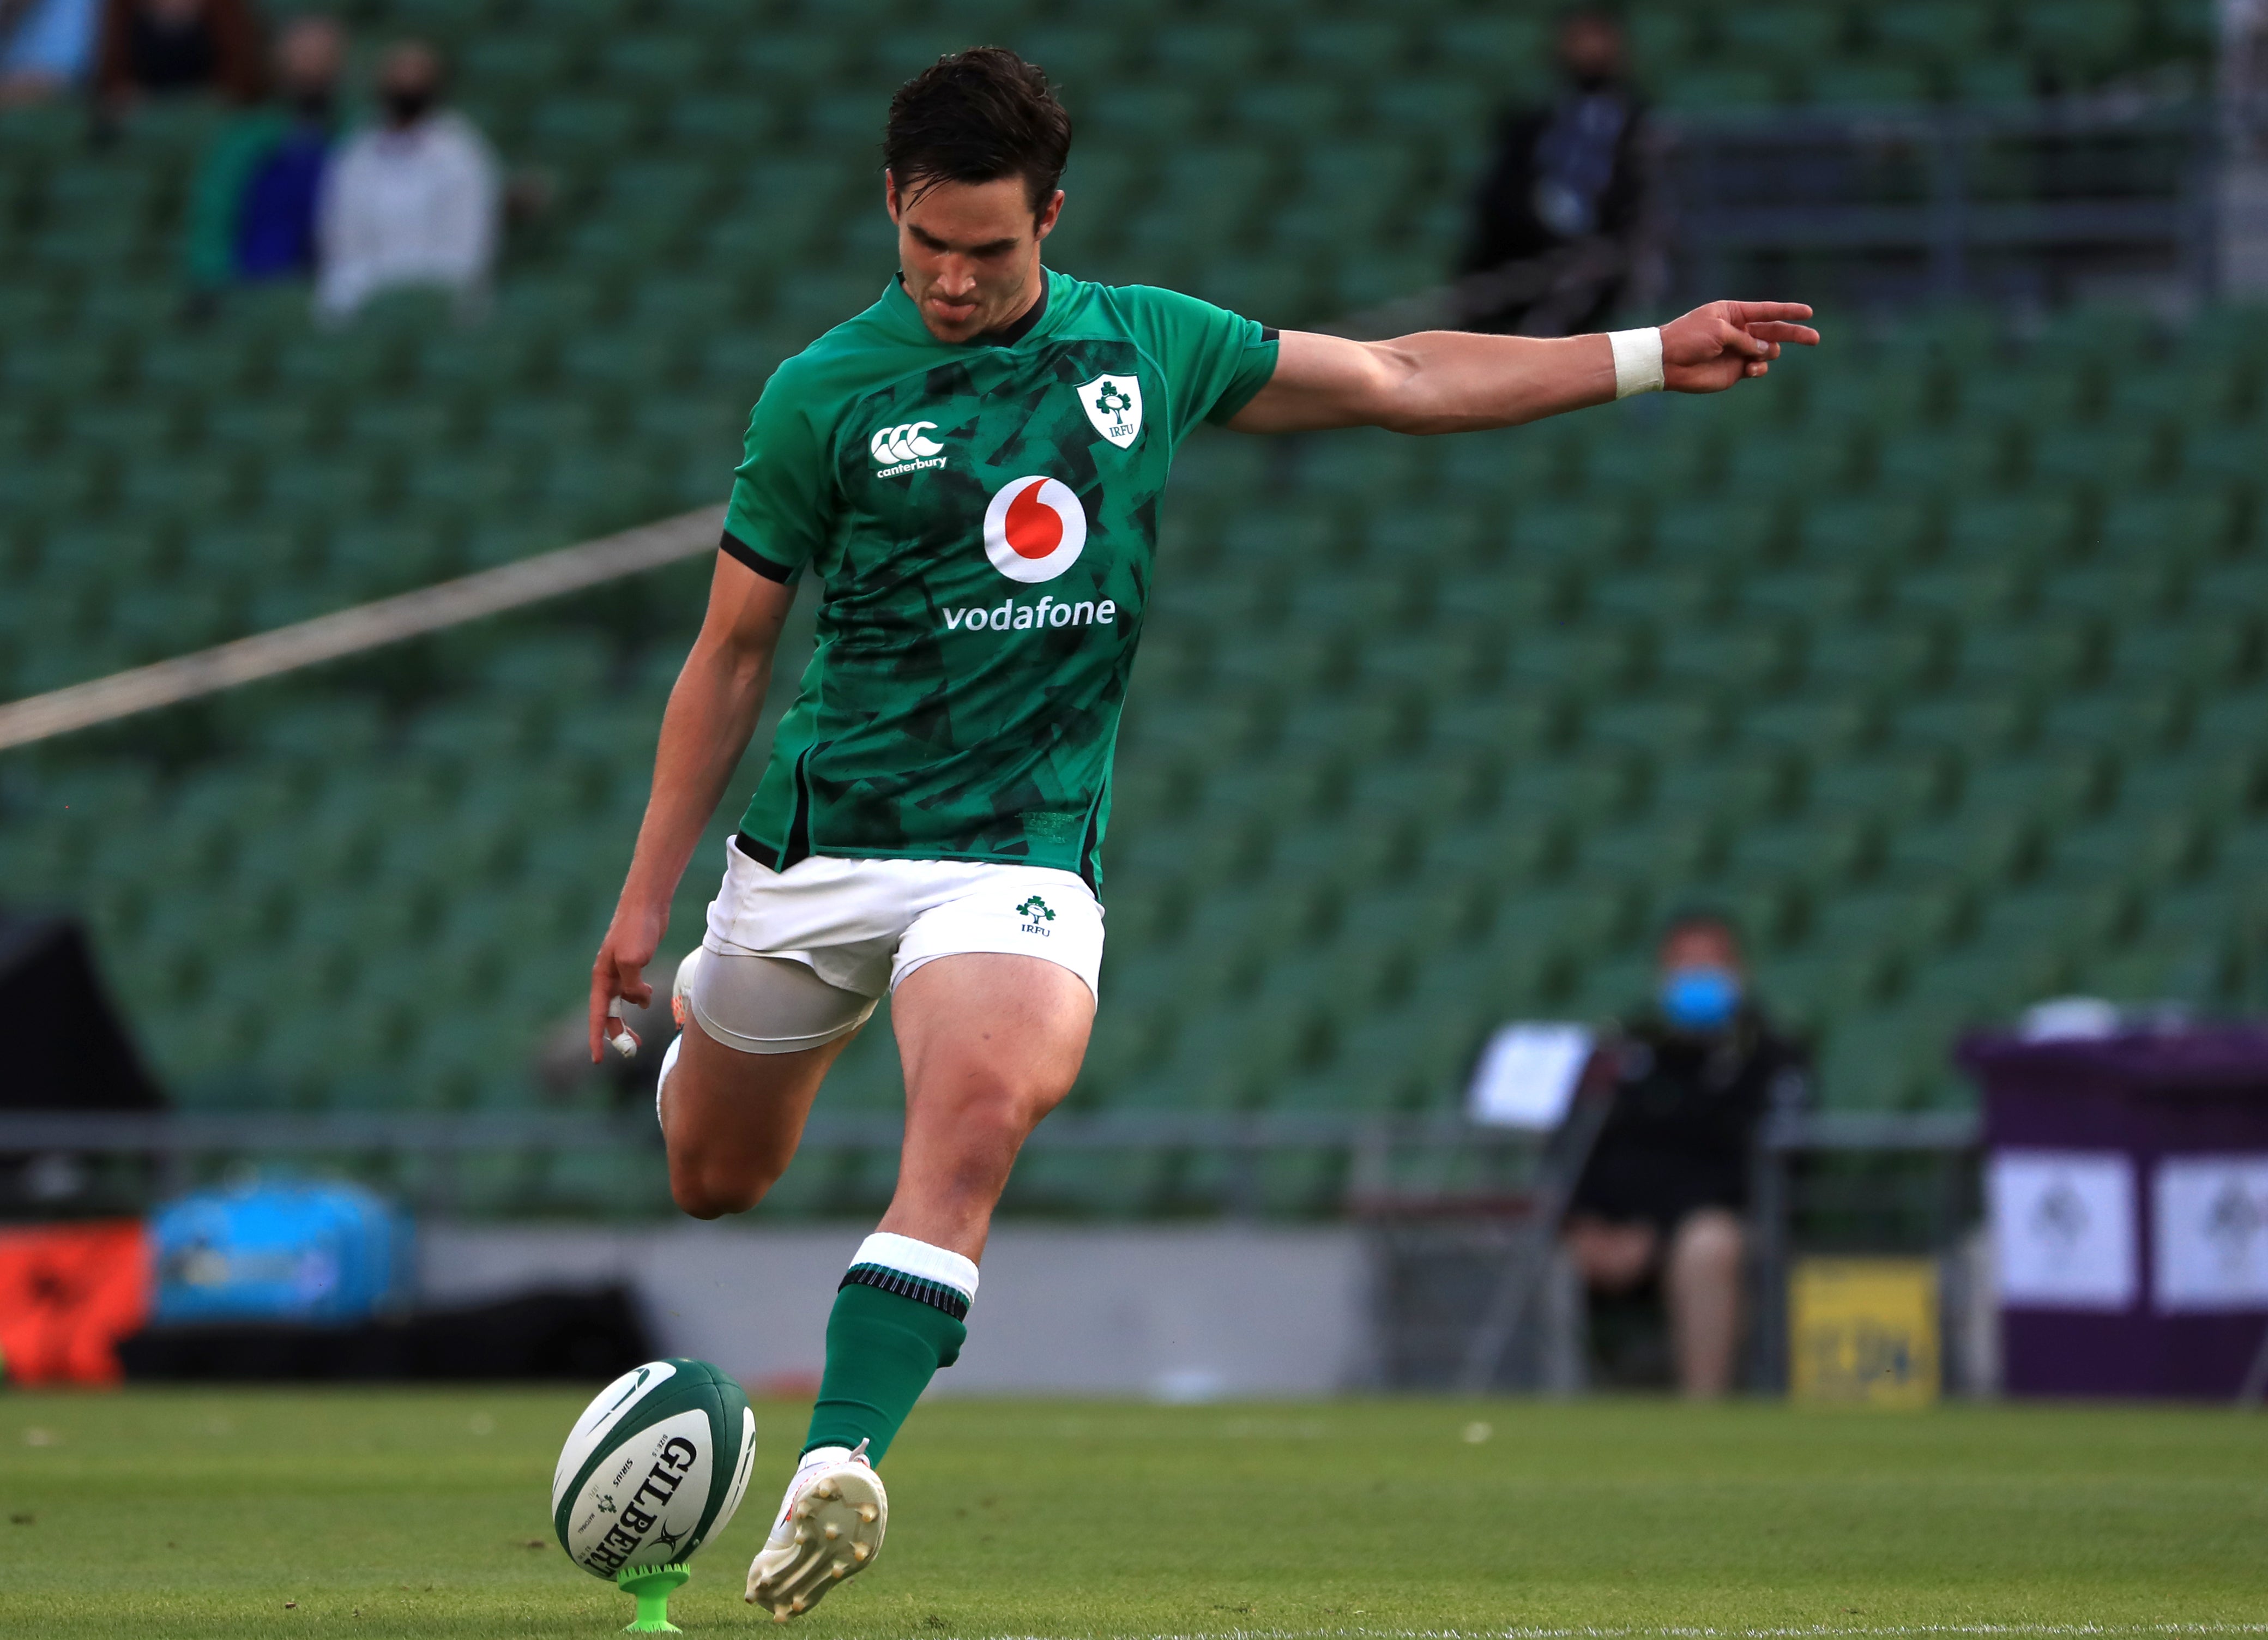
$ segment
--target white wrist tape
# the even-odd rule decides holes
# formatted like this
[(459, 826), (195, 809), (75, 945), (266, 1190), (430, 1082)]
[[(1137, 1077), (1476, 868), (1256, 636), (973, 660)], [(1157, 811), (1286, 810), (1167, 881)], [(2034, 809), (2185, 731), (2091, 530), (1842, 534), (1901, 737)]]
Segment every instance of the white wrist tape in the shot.
[(1665, 386), (1661, 335), (1658, 327), (1608, 333), (1616, 371), (1616, 398), (1619, 400), (1638, 393), (1662, 390)]

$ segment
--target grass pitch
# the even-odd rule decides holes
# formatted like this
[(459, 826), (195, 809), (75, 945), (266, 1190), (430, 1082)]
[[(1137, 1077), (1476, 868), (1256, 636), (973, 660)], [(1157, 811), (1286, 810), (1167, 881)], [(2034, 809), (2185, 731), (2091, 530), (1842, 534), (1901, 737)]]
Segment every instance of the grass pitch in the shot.
[[(886, 1465), (894, 1516), (881, 1562), (798, 1622), (804, 1639), (983, 1636), (1430, 1636), (1516, 1632), (1870, 1634), (2268, 1632), (2268, 1419), (2220, 1411), (1954, 1407), (1925, 1415), (1808, 1414), (1771, 1405), (1698, 1408), (1654, 1402), (1361, 1401), (1193, 1408), (945, 1401), (921, 1409)], [(601, 1640), (630, 1618), (628, 1598), (571, 1566), (550, 1538), (545, 1510), (551, 1463), (581, 1397), (541, 1391), (137, 1393), (0, 1398), (0, 1634), (26, 1638), (526, 1636)], [(737, 1597), (803, 1428), (800, 1406), (760, 1404), (757, 1475), (739, 1520), (703, 1553), (672, 1614), (690, 1636), (742, 1633), (762, 1620)]]

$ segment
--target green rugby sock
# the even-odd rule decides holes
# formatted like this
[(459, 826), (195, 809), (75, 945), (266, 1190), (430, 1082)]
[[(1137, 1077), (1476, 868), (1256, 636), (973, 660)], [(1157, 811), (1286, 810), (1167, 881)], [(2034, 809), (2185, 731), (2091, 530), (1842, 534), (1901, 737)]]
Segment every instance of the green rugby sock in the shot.
[(825, 1371), (802, 1451), (836, 1445), (855, 1450), (864, 1439), (869, 1461), (879, 1462), (936, 1371), (954, 1362), (966, 1338), (965, 1317), (976, 1286), (976, 1266), (962, 1256), (902, 1236), (870, 1236), (839, 1287), (828, 1325)]

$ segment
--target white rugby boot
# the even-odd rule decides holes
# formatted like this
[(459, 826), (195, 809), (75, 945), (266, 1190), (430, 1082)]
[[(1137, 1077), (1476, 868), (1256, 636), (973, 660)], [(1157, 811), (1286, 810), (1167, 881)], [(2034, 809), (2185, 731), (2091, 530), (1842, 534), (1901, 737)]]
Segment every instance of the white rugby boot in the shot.
[(854, 1451), (837, 1446), (817, 1448), (805, 1456), (790, 1483), (772, 1532), (751, 1564), (744, 1599), (767, 1607), (779, 1622), (806, 1610), (836, 1583), (872, 1564), (882, 1545), (889, 1508), (884, 1487), (865, 1456), (865, 1441)]
[(689, 995), (704, 948), (696, 945), (681, 961), (674, 974), (670, 1000), (671, 1015), (678, 1032), (665, 1052), (657, 1077), (655, 1101), (658, 1125), (661, 1121), (661, 1092), (674, 1068), (691, 1016)]

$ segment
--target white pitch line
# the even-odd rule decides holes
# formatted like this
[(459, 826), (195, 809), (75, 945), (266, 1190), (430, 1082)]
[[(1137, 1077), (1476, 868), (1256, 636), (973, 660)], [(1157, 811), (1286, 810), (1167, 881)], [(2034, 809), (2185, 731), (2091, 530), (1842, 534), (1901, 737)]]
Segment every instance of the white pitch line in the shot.
[(716, 548), (725, 510), (712, 506), (181, 656), (0, 705), (0, 751), (193, 699), (265, 677), (342, 658), (635, 574)]
[(1742, 1627), (1661, 1626), (1399, 1629), (1358, 1627), (1327, 1629), (1229, 1629), (1173, 1634), (1132, 1633), (1078, 1636), (1005, 1635), (956, 1636), (954, 1640), (1640, 1640), (1646, 1636), (1669, 1636), (1675, 1640), (1898, 1640), (1902, 1637), (1954, 1636), (2041, 1636), (2054, 1640), (2117, 1636), (2235, 1636), (2268, 1634), (2268, 1622), (2161, 1622), (2150, 1623), (2008, 1623)]

